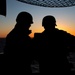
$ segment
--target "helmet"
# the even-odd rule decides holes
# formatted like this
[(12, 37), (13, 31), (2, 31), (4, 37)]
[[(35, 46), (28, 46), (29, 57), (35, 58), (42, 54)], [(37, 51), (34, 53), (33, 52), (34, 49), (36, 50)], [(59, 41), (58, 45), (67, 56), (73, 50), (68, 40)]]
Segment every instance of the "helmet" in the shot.
[(51, 24), (49, 25), (55, 25), (56, 27), (56, 20), (53, 16), (49, 15), (47, 17), (46, 15), (43, 19), (42, 24), (42, 26), (49, 24), (47, 25)]
[(33, 23), (32, 19), (32, 15), (30, 13), (26, 12), (20, 12), (17, 17), (16, 20), (16, 22), (24, 22), (29, 23), (27, 22), (32, 23)]

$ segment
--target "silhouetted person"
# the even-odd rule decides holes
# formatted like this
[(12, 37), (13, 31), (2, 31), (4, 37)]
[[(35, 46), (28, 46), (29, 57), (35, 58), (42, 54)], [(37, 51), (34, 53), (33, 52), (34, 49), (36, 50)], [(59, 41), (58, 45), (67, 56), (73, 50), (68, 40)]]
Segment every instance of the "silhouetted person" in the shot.
[(42, 25), (43, 26), (45, 30), (41, 33), (35, 33), (34, 36), (33, 40), (34, 42), (34, 48), (36, 52), (35, 51), (36, 55), (35, 53), (35, 59), (39, 62), (40, 68), (40, 73), (43, 74), (41, 73), (46, 74), (53, 74), (57, 73), (58, 74), (71, 72), (71, 68), (73, 67), (71, 63), (70, 64), (67, 58), (67, 57), (69, 54), (69, 52), (73, 52), (74, 50), (75, 40), (75, 36), (72, 35), (66, 32), (67, 31), (60, 30), (54, 27), (58, 25), (56, 25), (56, 20), (53, 16), (49, 15), (47, 16), (46, 16), (43, 18)]
[(31, 40), (32, 40), (29, 36), (29, 35), (31, 32), (31, 30), (29, 30), (30, 27), (33, 22), (33, 18), (31, 14), (27, 12), (20, 12), (17, 17), (16, 20), (16, 24), (12, 31), (7, 35), (6, 40), (6, 44), (4, 50), (4, 54), (6, 58), (6, 63), (5, 61), (6, 64), (5, 69), (7, 73), (12, 73), (10, 74), (14, 73), (12, 74), (17, 73), (18, 74), (31, 73), (30, 65), (31, 63), (31, 58), (32, 60), (31, 55), (32, 57), (31, 49), (32, 51), (31, 46)]

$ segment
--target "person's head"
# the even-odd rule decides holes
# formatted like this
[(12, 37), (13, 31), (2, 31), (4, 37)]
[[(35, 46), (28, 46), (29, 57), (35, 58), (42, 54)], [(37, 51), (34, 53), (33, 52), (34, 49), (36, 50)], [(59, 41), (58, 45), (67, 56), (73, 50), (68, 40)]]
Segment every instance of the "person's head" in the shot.
[(29, 28), (33, 22), (33, 18), (31, 14), (27, 12), (23, 11), (24, 12), (20, 12), (17, 16), (16, 21), (18, 25), (16, 26), (20, 27), (23, 27), (29, 29)]
[(56, 25), (56, 20), (53, 16), (49, 15), (47, 16), (45, 16), (42, 21), (42, 26), (46, 29), (54, 29)]

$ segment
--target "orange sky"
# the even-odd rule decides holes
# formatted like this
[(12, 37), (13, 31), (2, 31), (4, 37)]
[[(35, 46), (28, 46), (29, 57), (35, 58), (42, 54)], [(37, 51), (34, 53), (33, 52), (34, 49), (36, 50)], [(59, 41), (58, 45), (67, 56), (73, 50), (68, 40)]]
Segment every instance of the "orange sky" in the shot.
[[(69, 25), (70, 26), (64, 25), (63, 24), (65, 23), (62, 24), (58, 22), (57, 23), (57, 27), (55, 28), (61, 29), (67, 31), (67, 32), (73, 34), (71, 35), (75, 35), (75, 29)], [(41, 32), (45, 29), (41, 26), (42, 25), (38, 23), (35, 25), (34, 23), (31, 27), (30, 30), (32, 30), (32, 34), (31, 32), (30, 37), (34, 37), (34, 33)], [(6, 37), (7, 34), (13, 29), (15, 25), (13, 26), (8, 27), (8, 26), (1, 30), (0, 31), (0, 37)], [(38, 27), (38, 25), (39, 25), (39, 26)]]
[(7, 13), (6, 17), (5, 17), (1, 15), (0, 16), (0, 37), (6, 37), (7, 34), (12, 30), (15, 25), (16, 21), (15, 23), (15, 20), (19, 12), (23, 11), (27, 11), (28, 12), (33, 16), (33, 20), (34, 24), (33, 23), (30, 29), (32, 30), (32, 34), (29, 35), (32, 37), (33, 37), (34, 33), (37, 32), (42, 32), (43, 31), (42, 22), (43, 17), (47, 15), (53, 15), (56, 19), (57, 28), (67, 31), (67, 32), (73, 34), (71, 35), (75, 35), (75, 6), (73, 7), (59, 8), (49, 8), (36, 6), (23, 3), (19, 2), (15, 0), (7, 0)]

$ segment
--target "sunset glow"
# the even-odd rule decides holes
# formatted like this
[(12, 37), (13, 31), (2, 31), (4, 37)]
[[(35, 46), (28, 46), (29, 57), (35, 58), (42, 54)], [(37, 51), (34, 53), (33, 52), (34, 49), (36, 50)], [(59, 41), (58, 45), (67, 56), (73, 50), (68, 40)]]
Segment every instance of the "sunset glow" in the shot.
[(56, 19), (57, 28), (60, 29), (64, 30), (73, 35), (75, 35), (75, 7), (73, 6), (74, 7), (59, 8), (53, 8), (41, 7), (27, 4), (19, 2), (15, 0), (7, 0), (7, 13), (6, 17), (5, 17), (1, 15), (0, 16), (0, 37), (6, 37), (9, 32), (13, 29), (16, 23), (16, 18), (18, 14), (22, 11), (26, 11), (30, 13), (33, 17), (33, 22), (35, 22), (31, 25), (30, 30), (32, 30), (32, 34), (31, 32), (30, 37), (34, 37), (34, 33), (41, 32), (45, 29), (42, 27), (42, 21), (43, 17), (49, 15), (53, 15)]

